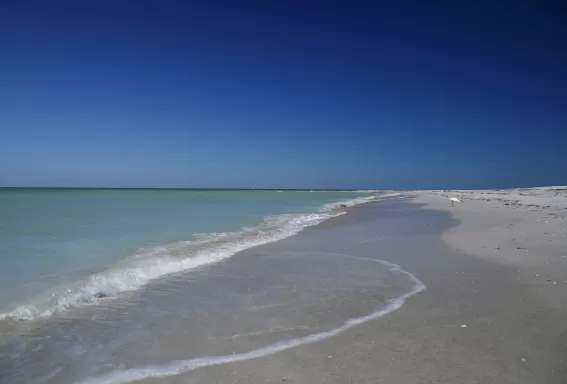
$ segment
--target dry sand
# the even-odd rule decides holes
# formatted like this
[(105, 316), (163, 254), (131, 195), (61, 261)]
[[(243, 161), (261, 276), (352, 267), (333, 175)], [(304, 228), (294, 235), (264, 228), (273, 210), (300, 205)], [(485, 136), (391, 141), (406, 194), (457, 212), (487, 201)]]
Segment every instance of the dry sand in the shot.
[[(411, 192), (406, 194), (415, 205), (399, 200), (356, 207), (349, 214), (269, 247), (259, 247), (254, 252), (275, 252), (283, 248), (299, 250), (307, 249), (378, 258), (399, 264), (427, 284), (427, 289), (408, 300), (402, 308), (383, 317), (358, 326), (331, 338), (256, 359), (200, 369), (173, 377), (145, 380), (149, 383), (366, 383), (401, 384), (425, 383), (567, 384), (567, 223), (565, 216), (567, 204), (566, 190), (548, 188), (506, 191)], [(464, 203), (452, 207), (446, 196), (464, 197)]]
[[(414, 201), (424, 203), (430, 208), (446, 210), (460, 220), (460, 224), (443, 233), (443, 238), (448, 245), (467, 254), (481, 257), (494, 262), (510, 266), (518, 271), (518, 278), (526, 282), (552, 307), (561, 310), (567, 310), (567, 187), (542, 187), (538, 188), (507, 190), (458, 191), (445, 192), (431, 191), (418, 193)], [(448, 197), (456, 197), (462, 199), (463, 203), (452, 207)]]

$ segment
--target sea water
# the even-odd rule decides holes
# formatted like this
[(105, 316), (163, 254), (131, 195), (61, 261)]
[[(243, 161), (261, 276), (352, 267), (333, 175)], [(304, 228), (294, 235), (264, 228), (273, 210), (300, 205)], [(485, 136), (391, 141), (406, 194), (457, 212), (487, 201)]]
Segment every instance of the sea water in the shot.
[(180, 190), (44, 189), (0, 189), (0, 319), (27, 320), (45, 316), (76, 306), (88, 305), (123, 292), (137, 289), (153, 279), (221, 260), (249, 247), (283, 238), (340, 213), (337, 209), (339, 201), (351, 205), (373, 197), (366, 194), (339, 192)]

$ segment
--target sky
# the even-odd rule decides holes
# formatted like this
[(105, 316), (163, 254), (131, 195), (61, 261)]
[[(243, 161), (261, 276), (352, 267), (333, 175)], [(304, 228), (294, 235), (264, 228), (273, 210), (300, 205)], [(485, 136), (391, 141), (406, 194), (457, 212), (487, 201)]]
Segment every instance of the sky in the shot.
[(157, 1), (23, 1), (1, 2), (0, 17), (0, 186), (304, 188), (501, 188), (567, 184), (567, 16), (559, 2), (465, 1)]

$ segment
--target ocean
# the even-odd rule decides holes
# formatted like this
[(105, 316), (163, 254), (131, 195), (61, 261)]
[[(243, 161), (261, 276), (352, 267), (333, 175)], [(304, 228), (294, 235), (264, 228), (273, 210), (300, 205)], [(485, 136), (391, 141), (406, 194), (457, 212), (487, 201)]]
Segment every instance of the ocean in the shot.
[(350, 205), (368, 199), (368, 195), (342, 192), (179, 190), (2, 189), (0, 195), (0, 319), (30, 319), (47, 316), (70, 307), (96, 303), (97, 299), (136, 289), (153, 279), (169, 274), (188, 270), (229, 257), (237, 251), (292, 235), (304, 228), (339, 214), (334, 208), (340, 201)]
[[(165, 364), (165, 371), (175, 370), (168, 362), (201, 366), (271, 350), (276, 351), (330, 335), (340, 329), (343, 320), (330, 318), (297, 322), (299, 316), (313, 309), (313, 298), (331, 305), (330, 295), (346, 295), (359, 290), (379, 290), (384, 305), (376, 309), (376, 297), (369, 305), (367, 317), (400, 304), (404, 297), (421, 289), (415, 278), (387, 263), (348, 260), (315, 253), (308, 255), (264, 252), (238, 259), (234, 257), (237, 253), (288, 238), (327, 220), (345, 214), (344, 207), (381, 199), (379, 194), (321, 191), (134, 190), (94, 189), (0, 189), (0, 383), (132, 382), (138, 373), (105, 377), (106, 372)], [(238, 341), (241, 336), (222, 336), (221, 333), (251, 337), (254, 341)], [(227, 313), (241, 313), (241, 318), (232, 319)], [(282, 305), (294, 309), (283, 312), (276, 309)], [(357, 320), (352, 320), (342, 327), (351, 327)]]

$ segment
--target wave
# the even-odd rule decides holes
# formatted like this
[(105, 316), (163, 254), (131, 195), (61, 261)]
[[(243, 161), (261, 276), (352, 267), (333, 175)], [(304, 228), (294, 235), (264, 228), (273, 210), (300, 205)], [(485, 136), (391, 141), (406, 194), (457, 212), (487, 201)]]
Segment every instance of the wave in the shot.
[(408, 292), (396, 298), (390, 299), (385, 306), (367, 315), (347, 320), (336, 328), (330, 330), (281, 341), (253, 350), (244, 353), (220, 356), (200, 357), (187, 360), (175, 361), (165, 364), (112, 371), (104, 375), (81, 381), (77, 384), (123, 384), (154, 377), (161, 377), (174, 376), (201, 368), (254, 359), (274, 354), (302, 345), (314, 343), (337, 335), (355, 326), (383, 316), (402, 307), (406, 299), (424, 290), (426, 286), (416, 277), (395, 264), (380, 260), (346, 255), (340, 255), (348, 257), (366, 260), (382, 264), (388, 267), (392, 271), (407, 276), (414, 284), (413, 288)]
[(391, 192), (393, 193), (388, 193), (381, 195), (382, 198), (393, 197), (397, 197), (401, 195), (401, 193), (395, 192)]
[(84, 279), (67, 285), (61, 286), (7, 312), (0, 314), (0, 320), (31, 320), (48, 316), (72, 308), (98, 304), (123, 292), (133, 291), (159, 277), (190, 270), (226, 259), (243, 250), (260, 245), (281, 240), (294, 235), (308, 227), (316, 225), (326, 220), (346, 213), (342, 208), (372, 201), (382, 196), (373, 195), (325, 205), (316, 212), (297, 214), (284, 214), (266, 217), (260, 225), (253, 227), (246, 227), (237, 232), (198, 234), (191, 240), (140, 250), (135, 254), (112, 266), (103, 272), (90, 275)]

